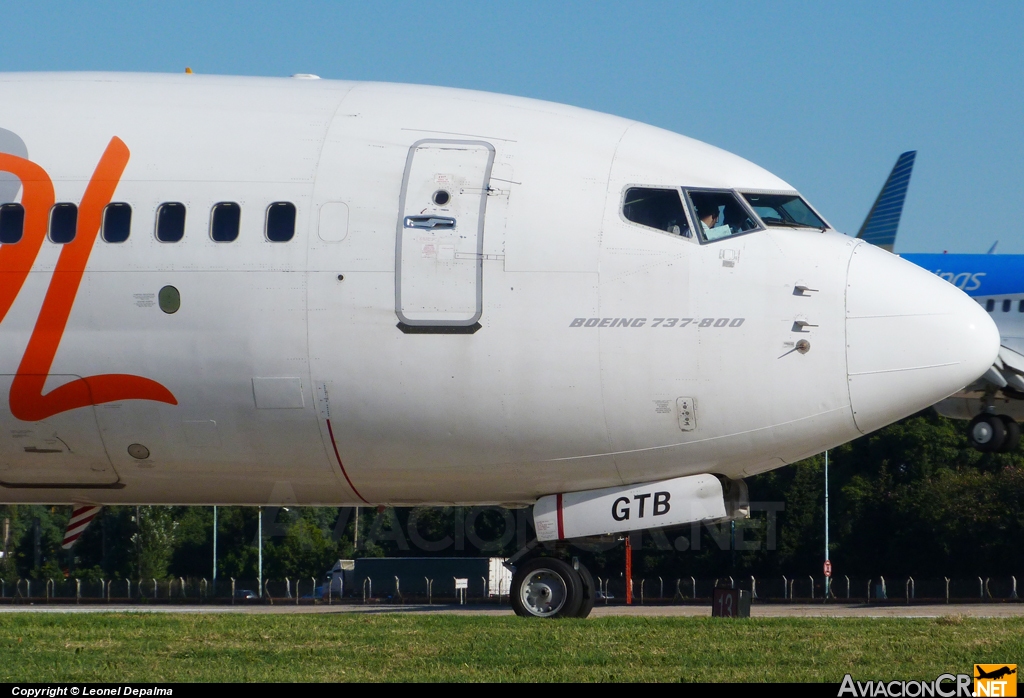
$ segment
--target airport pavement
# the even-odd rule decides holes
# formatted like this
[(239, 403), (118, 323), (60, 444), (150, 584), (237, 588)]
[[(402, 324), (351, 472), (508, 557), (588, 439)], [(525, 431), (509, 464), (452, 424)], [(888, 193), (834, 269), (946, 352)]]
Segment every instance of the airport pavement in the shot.
[[(217, 614), (221, 613), (270, 614), (350, 613), (371, 614), (389, 613), (483, 615), (513, 615), (508, 606), (478, 605), (406, 605), (396, 604), (294, 605), (290, 604), (222, 606), (214, 605), (182, 605), (150, 606), (106, 604), (86, 605), (16, 605), (0, 605), (0, 614), (24, 612), (39, 613), (93, 613), (116, 612)], [(752, 604), (751, 617), (919, 617), (965, 616), (970, 617), (1024, 617), (1024, 603), (876, 605), (832, 603), (826, 604)], [(676, 617), (692, 617), (711, 616), (710, 605), (598, 605), (590, 617), (621, 616)]]

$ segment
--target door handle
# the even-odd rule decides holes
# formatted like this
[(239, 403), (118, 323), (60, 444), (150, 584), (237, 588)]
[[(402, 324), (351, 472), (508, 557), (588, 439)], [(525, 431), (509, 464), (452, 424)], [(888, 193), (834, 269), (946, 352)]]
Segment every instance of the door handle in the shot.
[(433, 230), (447, 230), (454, 229), (456, 222), (455, 218), (436, 216), (407, 216), (404, 220), (404, 227), (407, 228)]

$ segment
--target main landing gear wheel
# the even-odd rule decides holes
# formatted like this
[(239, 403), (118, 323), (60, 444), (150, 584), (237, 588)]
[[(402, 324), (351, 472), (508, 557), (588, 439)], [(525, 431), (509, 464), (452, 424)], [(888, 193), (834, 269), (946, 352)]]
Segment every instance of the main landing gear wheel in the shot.
[(583, 599), (580, 608), (575, 617), (582, 618), (588, 617), (593, 608), (596, 601), (596, 591), (593, 577), (587, 568), (580, 563), (577, 569), (583, 584)]
[(1006, 452), (1015, 450), (1019, 444), (1021, 436), (1021, 429), (1019, 424), (1013, 419), (1006, 415), (998, 415), (1003, 422), (1006, 432), (1006, 436), (1004, 441), (1000, 450)]
[(1007, 430), (1004, 421), (997, 415), (984, 413), (975, 417), (968, 426), (968, 435), (971, 446), (977, 450), (985, 452), (995, 452), (1000, 450), (1006, 440)]
[(538, 557), (525, 563), (518, 568), (512, 579), (511, 605), (518, 616), (547, 618), (556, 617), (575, 617), (579, 612), (584, 599), (584, 584), (580, 573), (567, 563), (556, 558)]

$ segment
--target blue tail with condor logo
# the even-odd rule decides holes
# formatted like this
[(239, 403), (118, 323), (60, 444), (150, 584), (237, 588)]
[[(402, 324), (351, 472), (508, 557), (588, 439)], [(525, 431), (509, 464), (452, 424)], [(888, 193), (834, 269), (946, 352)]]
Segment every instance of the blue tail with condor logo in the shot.
[(889, 176), (875, 201), (858, 233), (857, 237), (891, 252), (893, 247), (916, 156), (916, 151), (907, 151), (900, 155)]

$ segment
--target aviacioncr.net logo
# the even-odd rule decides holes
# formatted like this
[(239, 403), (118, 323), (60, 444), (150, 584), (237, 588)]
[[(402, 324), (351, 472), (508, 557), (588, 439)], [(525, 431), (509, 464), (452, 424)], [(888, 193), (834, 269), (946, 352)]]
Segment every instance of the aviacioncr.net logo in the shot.
[(845, 674), (837, 697), (850, 696), (861, 698), (875, 698), (879, 697), (898, 698), (971, 698), (974, 694), (971, 674), (949, 674), (942, 674), (932, 681), (906, 681), (902, 680), (880, 681), (855, 681), (850, 674)]

